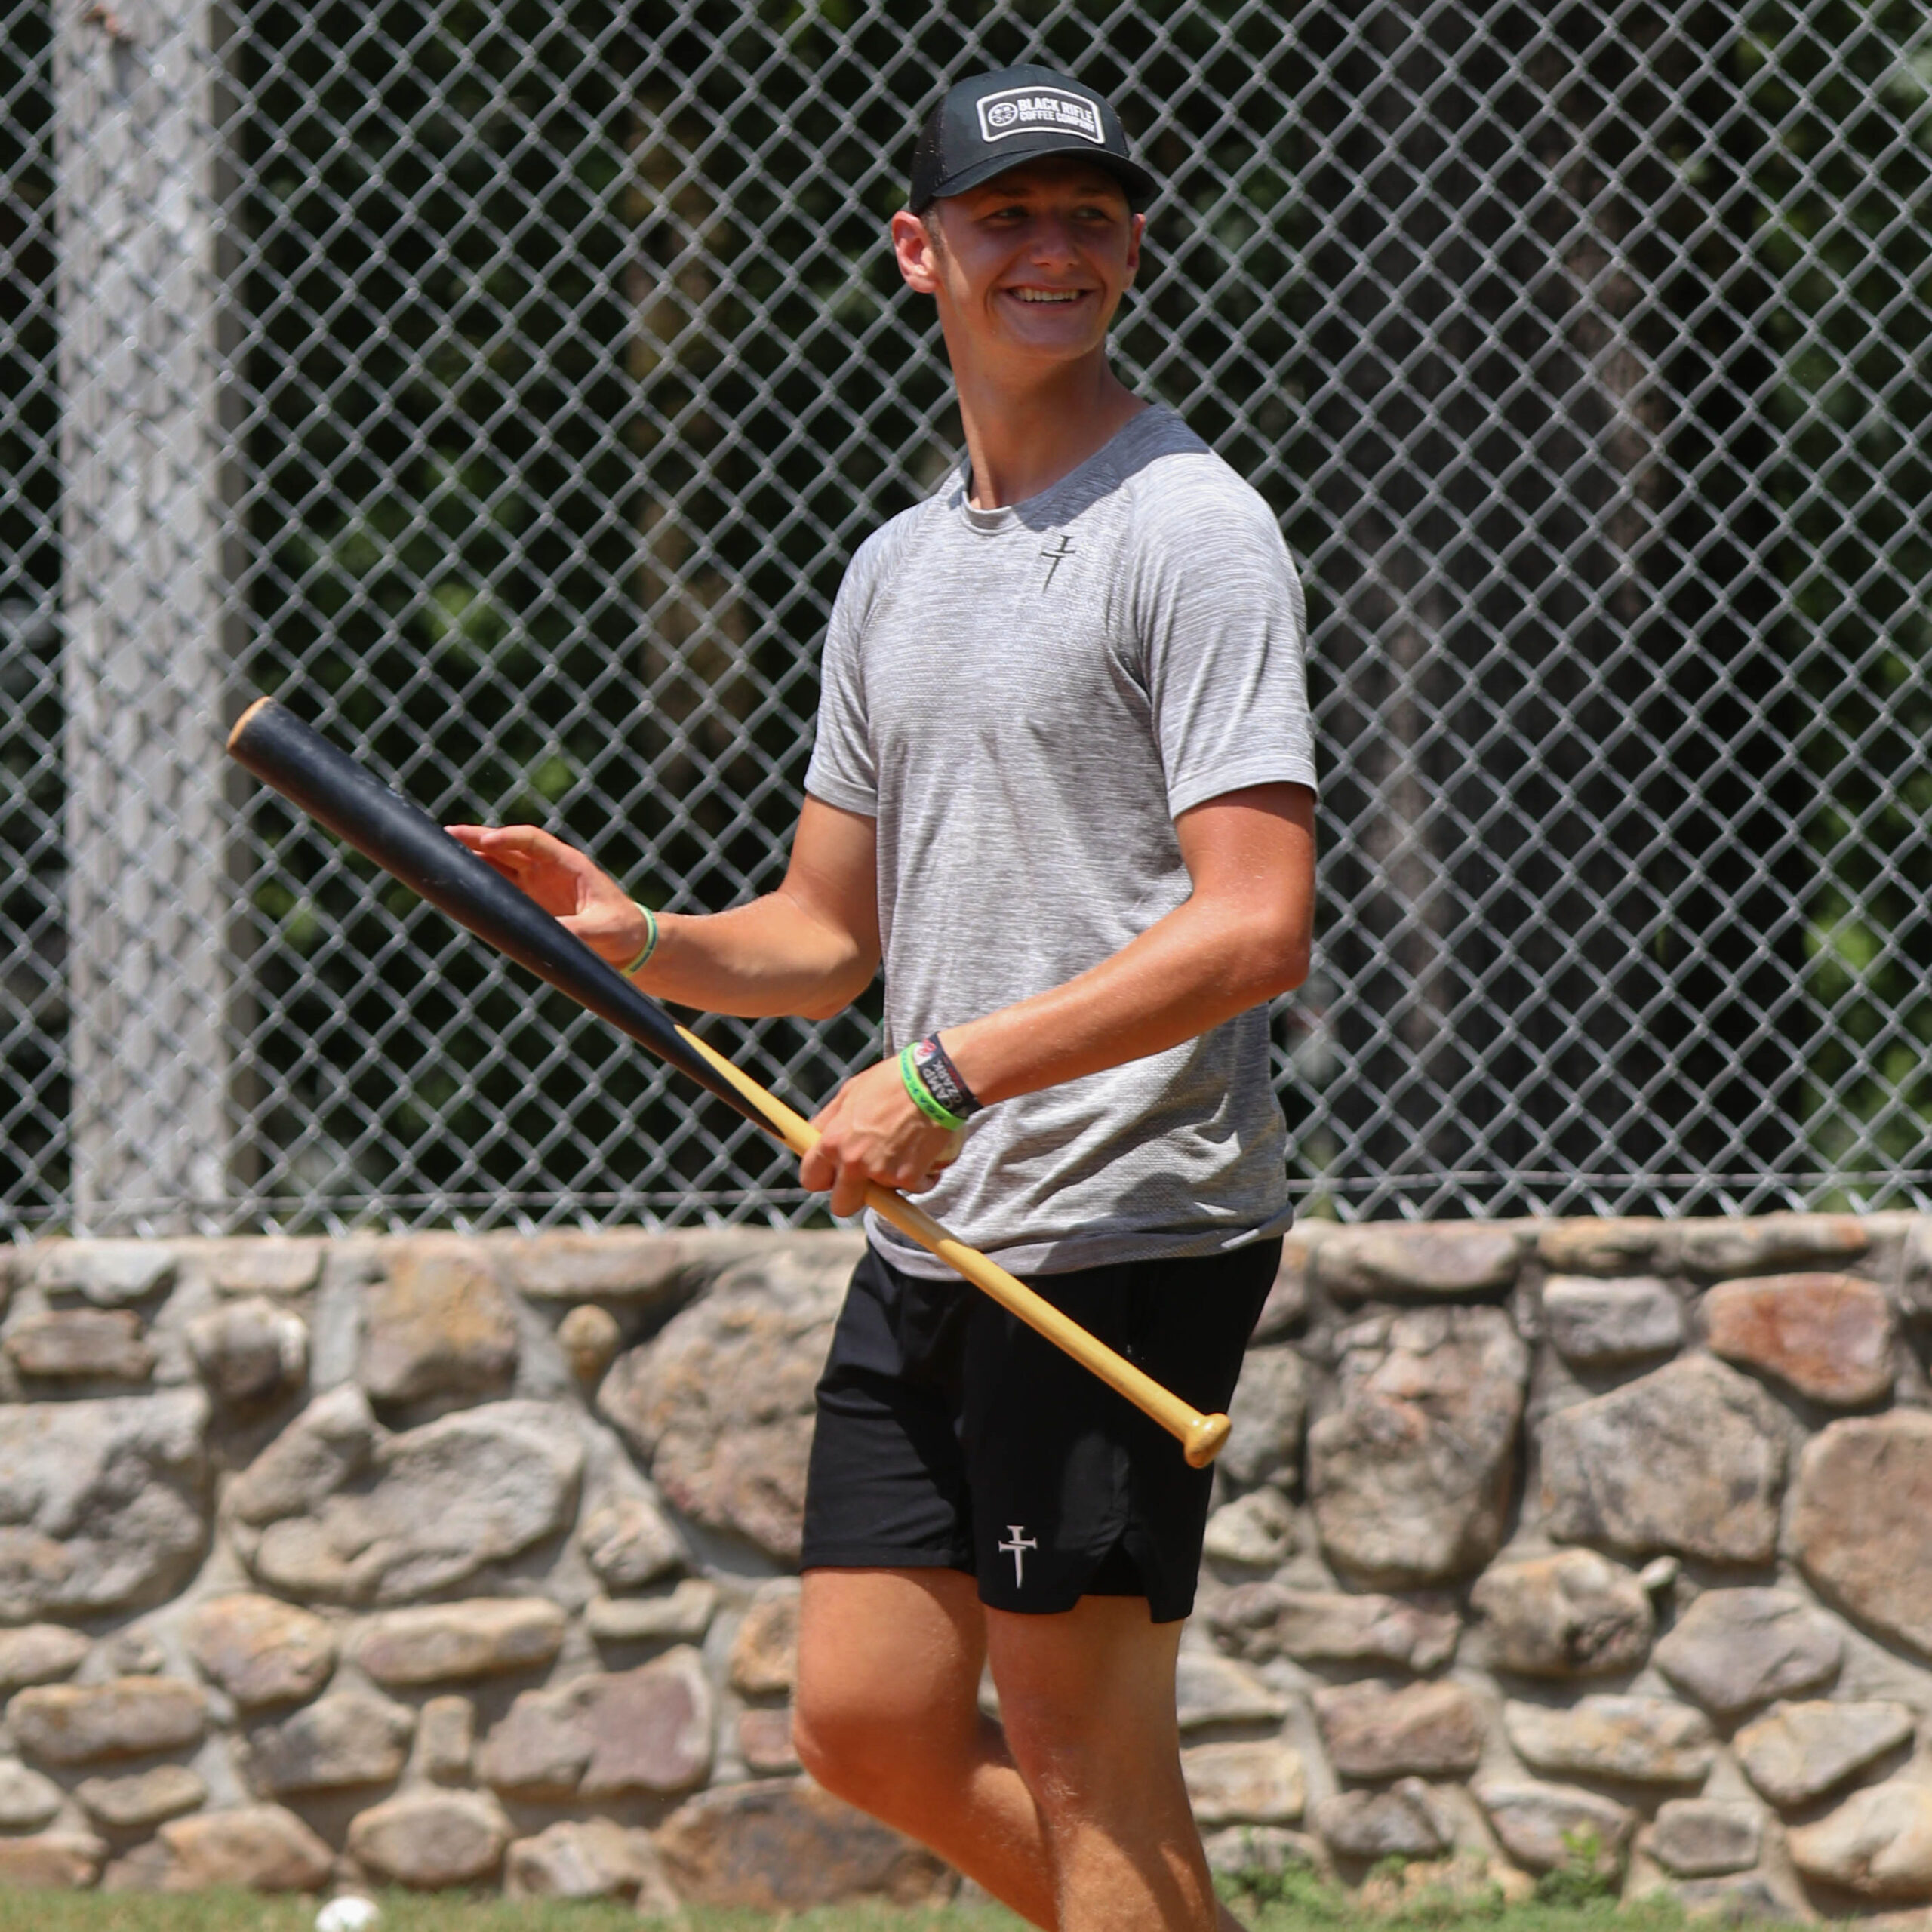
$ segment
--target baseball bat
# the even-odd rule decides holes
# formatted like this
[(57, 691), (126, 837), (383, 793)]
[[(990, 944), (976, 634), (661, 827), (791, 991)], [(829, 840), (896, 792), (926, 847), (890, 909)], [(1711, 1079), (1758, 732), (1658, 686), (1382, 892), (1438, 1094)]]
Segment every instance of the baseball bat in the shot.
[[(671, 1017), (541, 906), (421, 811), (272, 698), (252, 703), (229, 734), (228, 751), (245, 768), (467, 930), (638, 1041), (802, 1158), (820, 1137), (811, 1124)], [(984, 1254), (960, 1241), (934, 1218), (898, 1193), (874, 1183), (866, 1188), (866, 1204), (1146, 1413), (1180, 1442), (1190, 1466), (1206, 1467), (1226, 1441), (1230, 1426), (1226, 1414), (1204, 1414), (1146, 1375)]]

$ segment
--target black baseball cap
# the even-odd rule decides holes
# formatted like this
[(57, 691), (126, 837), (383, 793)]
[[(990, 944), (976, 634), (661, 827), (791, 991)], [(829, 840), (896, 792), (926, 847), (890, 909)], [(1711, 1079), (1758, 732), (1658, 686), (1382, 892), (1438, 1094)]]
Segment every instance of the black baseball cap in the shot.
[(936, 199), (964, 192), (1029, 158), (1054, 152), (1080, 154), (1117, 177), (1137, 208), (1152, 198), (1158, 184), (1130, 153), (1119, 118), (1107, 100), (1094, 90), (1041, 65), (1027, 64), (970, 77), (954, 85), (928, 116), (918, 137), (912, 161), (908, 207), (920, 214)]

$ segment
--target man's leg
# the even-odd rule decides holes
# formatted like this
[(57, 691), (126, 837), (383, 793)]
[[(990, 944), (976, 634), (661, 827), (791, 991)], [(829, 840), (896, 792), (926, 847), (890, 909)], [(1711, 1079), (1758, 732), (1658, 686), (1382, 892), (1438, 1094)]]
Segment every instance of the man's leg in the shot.
[(999, 1726), (980, 1713), (977, 1697), (986, 1648), (985, 1618), (973, 1579), (957, 1570), (811, 1569), (804, 1574), (794, 1730), (801, 1761), (819, 1784), (926, 1844), (1023, 1917), (1045, 1928), (1055, 1926), (1055, 1886), (1036, 1804), (1015, 1767)]
[(1008, 1748), (1036, 1806), (1054, 1880), (1057, 1932), (1208, 1932), (1238, 1924), (1218, 1906), (1180, 1771), (1174, 1691), (1175, 1664), (1182, 1623), (1152, 1622), (1143, 1598), (1086, 1596), (1070, 1612), (1039, 1617), (987, 1611), (988, 1641)]

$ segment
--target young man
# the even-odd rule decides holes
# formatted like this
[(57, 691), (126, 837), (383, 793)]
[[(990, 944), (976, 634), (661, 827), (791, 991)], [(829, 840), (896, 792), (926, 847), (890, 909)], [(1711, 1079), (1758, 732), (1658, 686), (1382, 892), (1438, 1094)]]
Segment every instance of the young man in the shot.
[[(962, 81), (927, 120), (892, 241), (905, 282), (934, 302), (958, 386), (968, 451), (952, 480), (863, 546), (841, 586), (826, 641), (817, 740), (786, 878), (777, 892), (722, 915), (651, 921), (582, 854), (525, 827), (460, 834), (655, 995), (712, 1011), (829, 1016), (884, 972), (889, 1056), (848, 1081), (823, 1111), (803, 1179), (851, 1214), (869, 1180), (931, 1192), (934, 1211), (1203, 1410), (1225, 1407), (1289, 1222), (1281, 1118), (1269, 1084), (1267, 1001), (1306, 973), (1313, 896), (1312, 770), (1299, 586), (1266, 506), (1171, 414), (1130, 392), (1106, 362), (1106, 330), (1137, 269), (1150, 177), (1131, 157), (1112, 109), (1088, 88), (1031, 66)], [(888, 1228), (873, 1226), (821, 1380), (808, 1503), (796, 1737), (818, 1781), (928, 1844), (1034, 1923), (1069, 1932), (1205, 1931), (1218, 1915), (1180, 1775), (1173, 1687), (1180, 1623), (1191, 1607), (1211, 1480), (1138, 1412)], [(1003, 1721), (982, 1718), (977, 1690), (989, 1660)]]

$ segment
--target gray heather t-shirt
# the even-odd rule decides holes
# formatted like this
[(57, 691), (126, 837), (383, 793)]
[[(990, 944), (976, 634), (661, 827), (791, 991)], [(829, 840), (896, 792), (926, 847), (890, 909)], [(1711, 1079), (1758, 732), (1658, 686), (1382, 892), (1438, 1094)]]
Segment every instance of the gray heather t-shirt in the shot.
[[(1233, 789), (1271, 782), (1315, 782), (1305, 685), (1305, 604), (1280, 533), (1264, 501), (1169, 410), (1139, 414), (1098, 453), (1040, 496), (993, 511), (971, 509), (964, 473), (869, 539), (847, 571), (828, 629), (809, 792), (832, 806), (875, 818), (888, 1050), (1062, 983), (1112, 955), (1185, 900), (1190, 889), (1173, 820), (1186, 809)], [(1269, 1086), (1267, 1012), (1258, 1007), (1169, 1051), (990, 1107), (971, 1122), (960, 1158), (921, 1201), (961, 1237), (1017, 1272), (1047, 1273), (1150, 1258), (1211, 1254), (1282, 1230), (1289, 1223), (1283, 1118)], [(934, 1278), (949, 1272), (874, 1217), (870, 1238), (896, 1264)]]

